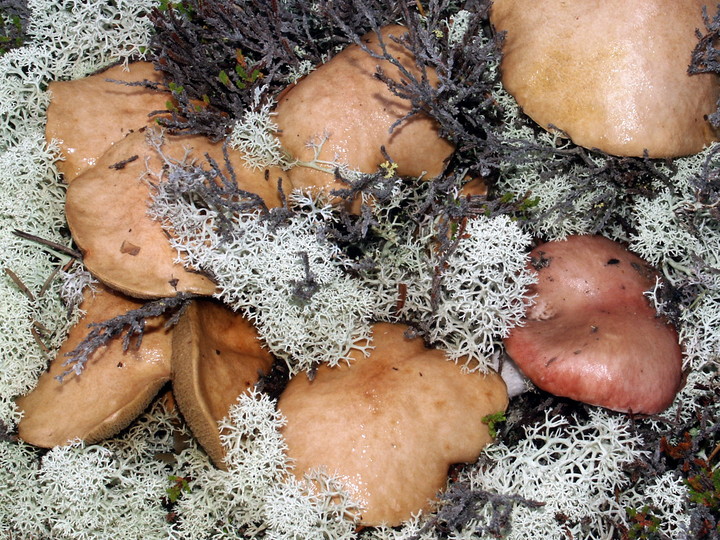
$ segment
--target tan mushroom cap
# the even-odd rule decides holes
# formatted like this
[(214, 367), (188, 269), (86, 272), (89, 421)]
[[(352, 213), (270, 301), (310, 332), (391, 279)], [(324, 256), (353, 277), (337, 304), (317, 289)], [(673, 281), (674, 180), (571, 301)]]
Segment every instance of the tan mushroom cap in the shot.
[(128, 86), (107, 81), (107, 79), (131, 82), (146, 80), (157, 82), (162, 80), (161, 74), (154, 70), (152, 63), (146, 62), (128, 64), (127, 70), (121, 64), (98, 74), (71, 81), (55, 81), (50, 83), (51, 101), (47, 111), (46, 140), (56, 139), (60, 141), (61, 152), (65, 159), (56, 164), (68, 183), (87, 168), (92, 167), (106, 150), (129, 133), (144, 126), (153, 121), (148, 115), (151, 111), (164, 110), (170, 94), (145, 88)]
[[(410, 110), (410, 102), (394, 96), (383, 82), (375, 78), (376, 66), (380, 66), (386, 74), (397, 81), (402, 80), (399, 70), (388, 62), (375, 59), (356, 45), (351, 45), (301, 80), (281, 97), (276, 109), (276, 121), (281, 131), (279, 136), (284, 148), (301, 161), (314, 160), (314, 150), (306, 145), (309, 141), (319, 142), (327, 137), (317, 159), (345, 164), (352, 169), (367, 173), (374, 173), (380, 164), (386, 161), (380, 149), (383, 144), (389, 155), (398, 165), (397, 175), (419, 176), (425, 173), (429, 178), (438, 175), (444, 167), (444, 160), (453, 152), (453, 145), (439, 137), (437, 122), (424, 115), (416, 115), (405, 121), (390, 134), (389, 128)], [(329, 190), (348, 187), (335, 181), (334, 174), (300, 166), (292, 169), (288, 173), (294, 188), (320, 187)], [(420, 77), (414, 58), (405, 48), (391, 40), (390, 36), (400, 37), (408, 31), (403, 27), (395, 25), (385, 27), (380, 31), (390, 52), (412, 73)], [(377, 35), (372, 31), (360, 39), (374, 51), (380, 52)], [(437, 78), (433, 70), (427, 70), (431, 83), (437, 84)]]
[(164, 328), (166, 319), (161, 317), (147, 319), (146, 328), (139, 348), (131, 347), (123, 352), (122, 339), (114, 339), (94, 352), (81, 375), (69, 374), (60, 382), (55, 378), (67, 370), (65, 354), (73, 350), (90, 332), (88, 324), (106, 321), (143, 305), (102, 286), (96, 293), (87, 293), (81, 307), (87, 313), (73, 328), (47, 371), (41, 375), (36, 388), (26, 395), (18, 398), (16, 402), (23, 415), (18, 427), (19, 437), (28, 443), (43, 447), (63, 445), (76, 438), (92, 443), (111, 436), (123, 429), (142, 412), (164, 384), (170, 379), (171, 331)]
[[(188, 270), (180, 263), (176, 262), (177, 255), (160, 223), (147, 214), (151, 200), (152, 189), (149, 182), (157, 183), (161, 180), (153, 174), (143, 177), (147, 170), (160, 171), (164, 162), (147, 140), (148, 134), (157, 128), (149, 128), (144, 132), (134, 132), (115, 144), (99, 158), (96, 164), (75, 179), (68, 188), (66, 199), (66, 216), (73, 238), (83, 253), (85, 266), (99, 279), (110, 286), (131, 296), (142, 298), (166, 297), (182, 292), (210, 295), (215, 292), (215, 284), (205, 276)], [(190, 157), (202, 164), (206, 152), (219, 163), (223, 164), (222, 143), (215, 144), (201, 136), (165, 137), (163, 152), (167, 156), (180, 161), (190, 149)], [(258, 194), (271, 206), (280, 204), (275, 184), (265, 179), (263, 173), (245, 170), (239, 153), (233, 151), (231, 160), (239, 182), (244, 189)], [(138, 158), (118, 168), (112, 166), (135, 156)]]
[(687, 70), (693, 50), (699, 41), (694, 31), (705, 28), (701, 13), (705, 0), (648, 0), (641, 2), (610, 0), (586, 2), (570, 2), (563, 0), (494, 0), (490, 18), (498, 31), (506, 31), (501, 68), (503, 84), (528, 116), (547, 129), (552, 125), (566, 132), (576, 144), (623, 156), (642, 156), (646, 148), (650, 157), (673, 157), (694, 154), (718, 138), (705, 117), (715, 111), (720, 89), (717, 76), (713, 74), (688, 75)]
[(224, 450), (221, 442), (218, 421), (227, 416), (231, 405), (235, 403), (239, 395), (255, 385), (262, 373), (268, 373), (273, 361), (271, 354), (263, 347), (256, 330), (248, 320), (220, 304), (209, 301), (195, 301), (183, 316), (176, 328), (173, 339), (172, 378), (176, 401), (194, 435), (217, 466), (224, 469)]
[(292, 379), (280, 397), (278, 407), (288, 422), (282, 431), (288, 446), (288, 455), (294, 462), (294, 474), (301, 477), (312, 469), (324, 469), (327, 473), (338, 475), (352, 498), (363, 507), (361, 523), (370, 526), (383, 523), (394, 526), (410, 518), (412, 513), (428, 508), (437, 493), (445, 487), (449, 466), (455, 463), (475, 461), (483, 447), (492, 441), (487, 425), (481, 420), (487, 415), (506, 410), (508, 399), (504, 383), (497, 373), (464, 373), (459, 366), (447, 360), (442, 351), (426, 349), (421, 339), (405, 339), (406, 325), (381, 323), (374, 326), (372, 351), (369, 357), (353, 352), (351, 366), (320, 367), (313, 381), (301, 375)]
[(599, 236), (571, 236), (563, 241), (548, 242), (537, 247), (531, 253), (539, 281), (532, 291), (536, 295), (535, 304), (529, 308), (522, 326), (514, 328), (505, 342), (506, 350), (519, 367), (537, 386), (551, 393), (619, 411), (652, 414), (662, 411), (671, 404), (682, 383), (682, 352), (675, 328), (663, 317), (659, 317), (644, 292), (655, 288), (657, 272), (644, 261), (618, 243)]

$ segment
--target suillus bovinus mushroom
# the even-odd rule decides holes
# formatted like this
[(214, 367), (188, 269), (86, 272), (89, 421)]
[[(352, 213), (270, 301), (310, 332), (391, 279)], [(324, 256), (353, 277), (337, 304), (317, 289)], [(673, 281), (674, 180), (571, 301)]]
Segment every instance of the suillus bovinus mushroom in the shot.
[(166, 327), (167, 317), (145, 318), (145, 329), (139, 346), (130, 345), (125, 351), (122, 340), (113, 340), (93, 352), (82, 373), (67, 375), (66, 354), (75, 349), (91, 330), (88, 324), (104, 322), (143, 305), (103, 286), (96, 292), (88, 291), (82, 308), (88, 312), (73, 328), (48, 370), (42, 374), (35, 389), (15, 401), (24, 415), (18, 426), (19, 437), (29, 443), (43, 447), (62, 445), (77, 439), (92, 443), (116, 434), (140, 414), (165, 383), (172, 380), (174, 398), (195, 436), (218, 466), (224, 468), (223, 451), (217, 422), (227, 415), (229, 408), (241, 393), (255, 385), (262, 374), (269, 371), (273, 358), (263, 347), (253, 326), (244, 318), (217, 302), (210, 300), (194, 300), (174, 327)]
[(154, 119), (149, 116), (151, 112), (165, 110), (169, 94), (140, 86), (128, 86), (115, 81), (123, 81), (131, 83), (143, 81), (160, 82), (161, 78), (160, 72), (154, 70), (151, 62), (135, 62), (127, 66), (117, 65), (97, 74), (70, 81), (54, 81), (49, 84), (51, 100), (47, 113), (46, 140), (58, 140), (62, 158), (56, 165), (68, 183), (86, 169), (93, 166), (104, 152), (128, 134), (149, 124)]
[(176, 401), (194, 435), (217, 466), (224, 469), (224, 449), (221, 442), (218, 422), (228, 415), (229, 408), (244, 391), (255, 386), (260, 376), (268, 373), (273, 361), (272, 355), (263, 347), (257, 332), (248, 320), (220, 304), (210, 300), (198, 300), (192, 304), (177, 325), (173, 338), (172, 373), (173, 388)]
[[(158, 173), (163, 170), (164, 159), (185, 160), (194, 159), (199, 163), (203, 162), (206, 153), (219, 163), (223, 164), (222, 143), (214, 144), (202, 136), (179, 136), (161, 135), (158, 127), (134, 132), (115, 144), (99, 158), (94, 166), (87, 169), (69, 184), (66, 199), (66, 217), (74, 240), (82, 252), (85, 265), (97, 278), (112, 287), (136, 298), (153, 298), (176, 295), (179, 291), (210, 296), (215, 292), (216, 286), (208, 277), (185, 268), (169, 242), (161, 223), (148, 214), (153, 189), (151, 182), (156, 184), (162, 181)], [(244, 168), (239, 154), (235, 151), (231, 156), (231, 162), (243, 189), (259, 194), (269, 207), (280, 205), (276, 186), (266, 179), (261, 171), (250, 171)], [(150, 137), (163, 138), (162, 155), (150, 141)]]
[(646, 414), (659, 413), (671, 404), (682, 383), (682, 352), (676, 330), (655, 308), (645, 293), (655, 288), (659, 274), (644, 261), (619, 244), (601, 236), (570, 236), (566, 240), (543, 243), (531, 252), (531, 269), (537, 273), (538, 281), (531, 292), (536, 295), (526, 314), (524, 324), (513, 329), (505, 342), (507, 353), (535, 385), (551, 393), (619, 411)]
[(74, 439), (92, 443), (111, 436), (123, 429), (140, 414), (165, 383), (170, 380), (171, 330), (165, 328), (166, 319), (162, 317), (147, 319), (141, 347), (123, 350), (122, 340), (114, 340), (96, 350), (91, 356), (86, 367), (87, 373), (66, 375), (62, 381), (55, 379), (69, 369), (63, 365), (67, 359), (65, 355), (76, 347), (91, 330), (88, 325), (102, 322), (142, 306), (138, 303), (101, 285), (96, 292), (87, 290), (81, 307), (86, 313), (74, 326), (46, 372), (41, 375), (37, 385), (29, 394), (19, 397), (16, 402), (23, 415), (18, 427), (19, 437), (29, 443), (43, 447), (63, 445)]
[(695, 30), (705, 28), (701, 9), (707, 3), (703, 0), (674, 1), (670, 0), (571, 2), (563, 0), (494, 0), (490, 20), (499, 32), (505, 32), (501, 67), (503, 86), (513, 95), (524, 112), (544, 128), (556, 127), (566, 133), (576, 144), (622, 156), (642, 156), (647, 149), (649, 157), (675, 157), (696, 153), (718, 138), (707, 119), (707, 115), (714, 113), (720, 92), (720, 84), (715, 74), (688, 75), (688, 68), (693, 50), (699, 42)]
[(421, 339), (405, 338), (406, 325), (379, 323), (373, 327), (372, 351), (368, 357), (353, 352), (350, 364), (333, 367), (320, 366), (313, 381), (302, 375), (294, 377), (280, 396), (278, 407), (288, 421), (283, 431), (295, 475), (299, 477), (315, 469), (340, 478), (352, 499), (361, 506), (361, 523), (365, 525), (397, 525), (419, 511), (428, 508), (436, 495), (446, 484), (450, 464), (474, 461), (492, 438), (483, 419), (488, 415), (504, 411), (508, 402), (505, 384), (496, 372), (466, 373), (456, 364), (447, 360), (442, 351), (426, 349)]
[[(287, 172), (294, 188), (323, 188), (329, 190), (347, 187), (335, 179), (335, 163), (363, 173), (374, 173), (386, 159), (381, 150), (382, 146), (397, 166), (395, 173), (401, 176), (436, 176), (444, 169), (444, 161), (453, 152), (453, 146), (439, 136), (437, 123), (426, 115), (416, 114), (404, 120), (390, 132), (391, 127), (412, 110), (410, 102), (393, 94), (384, 82), (375, 77), (377, 67), (394, 80), (401, 81), (403, 77), (399, 69), (387, 60), (375, 58), (358, 45), (351, 45), (305, 77), (283, 94), (276, 108), (276, 120), (282, 145), (296, 159), (315, 166), (297, 165)], [(408, 29), (397, 25), (382, 27), (379, 34), (388, 51), (406, 69), (420, 80), (422, 76), (411, 53), (402, 45), (392, 40), (403, 36)], [(376, 54), (381, 54), (378, 33), (370, 32), (361, 38), (362, 43)], [(429, 68), (426, 74), (431, 84), (437, 85), (437, 75)]]

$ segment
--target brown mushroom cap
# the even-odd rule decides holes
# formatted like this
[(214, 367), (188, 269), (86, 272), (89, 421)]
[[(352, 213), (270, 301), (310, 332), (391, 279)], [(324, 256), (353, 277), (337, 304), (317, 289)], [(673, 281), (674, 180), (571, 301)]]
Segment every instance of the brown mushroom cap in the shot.
[(56, 139), (60, 141), (60, 149), (65, 159), (56, 164), (68, 183), (84, 170), (93, 166), (103, 153), (133, 130), (143, 127), (153, 120), (147, 115), (153, 111), (165, 109), (170, 94), (136, 86), (129, 86), (107, 81), (107, 79), (131, 82), (138, 82), (146, 79), (155, 82), (161, 81), (162, 77), (149, 62), (137, 62), (129, 65), (127, 70), (121, 64), (95, 75), (71, 81), (55, 81), (50, 83), (51, 101), (47, 111), (46, 140)]
[(259, 379), (261, 373), (268, 373), (273, 361), (271, 354), (263, 348), (256, 330), (248, 320), (220, 304), (209, 301), (195, 301), (183, 316), (176, 328), (173, 340), (172, 377), (176, 401), (194, 435), (218, 467), (226, 468), (223, 460), (225, 453), (221, 442), (218, 421), (227, 416), (229, 409), (237, 400), (238, 396), (253, 386)]
[(60, 382), (55, 378), (67, 370), (65, 354), (73, 350), (90, 332), (88, 324), (105, 321), (143, 305), (104, 287), (94, 294), (86, 294), (81, 308), (87, 313), (73, 328), (47, 371), (41, 375), (36, 388), (26, 395), (18, 398), (16, 402), (23, 415), (18, 427), (19, 437), (28, 443), (43, 447), (63, 445), (76, 438), (92, 443), (116, 434), (140, 414), (165, 383), (170, 379), (171, 331), (164, 328), (165, 318), (160, 317), (148, 319), (140, 348), (131, 347), (123, 352), (122, 340), (116, 338), (94, 352), (81, 375), (69, 374)]
[(442, 351), (426, 349), (421, 339), (406, 340), (404, 325), (382, 323), (374, 325), (373, 349), (369, 357), (353, 352), (351, 365), (320, 366), (313, 381), (301, 375), (292, 379), (280, 397), (278, 407), (288, 421), (283, 431), (294, 466), (293, 473), (300, 477), (311, 470), (324, 468), (328, 474), (339, 476), (352, 498), (363, 507), (362, 523), (366, 525), (396, 525), (411, 517), (411, 513), (428, 508), (430, 501), (446, 485), (448, 469), (451, 464), (476, 460), (483, 447), (493, 440), (483, 419), (487, 415), (506, 410), (508, 399), (504, 383), (496, 373), (464, 373), (459, 366), (447, 360)]
[[(134, 132), (115, 144), (99, 158), (96, 164), (75, 179), (68, 188), (65, 207), (68, 224), (75, 241), (83, 253), (85, 265), (96, 277), (112, 287), (134, 297), (142, 298), (165, 297), (181, 292), (209, 295), (215, 292), (215, 284), (205, 276), (188, 270), (180, 263), (176, 262), (177, 253), (170, 244), (161, 224), (147, 215), (151, 199), (150, 181), (158, 183), (159, 179), (153, 175), (143, 179), (144, 172), (161, 170), (163, 163), (157, 152), (146, 139), (147, 132)], [(222, 144), (213, 144), (201, 136), (165, 137), (163, 152), (167, 156), (180, 161), (190, 148), (190, 157), (202, 162), (206, 152), (219, 163), (223, 163)], [(265, 179), (262, 171), (254, 172), (244, 168), (239, 153), (233, 151), (231, 159), (238, 181), (244, 189), (259, 194), (269, 207), (280, 204), (276, 186)], [(134, 160), (118, 168), (113, 166), (134, 156)]]
[(498, 31), (506, 31), (501, 68), (503, 85), (528, 115), (547, 130), (552, 125), (566, 132), (576, 144), (623, 156), (642, 156), (646, 148), (650, 157), (674, 157), (696, 153), (718, 138), (705, 117), (715, 111), (720, 89), (717, 76), (713, 74), (688, 75), (687, 70), (693, 50), (699, 41), (694, 31), (705, 28), (701, 12), (705, 0), (675, 1), (671, 0), (571, 2), (563, 0), (494, 0), (490, 18)]
[[(400, 175), (419, 176), (424, 173), (431, 177), (438, 175), (444, 167), (444, 160), (453, 152), (453, 146), (439, 136), (437, 123), (425, 115), (416, 115), (405, 121), (390, 134), (390, 127), (412, 109), (409, 102), (394, 95), (385, 84), (374, 76), (377, 66), (396, 81), (402, 79), (399, 70), (388, 62), (375, 59), (356, 45), (351, 45), (301, 80), (281, 97), (276, 109), (282, 145), (295, 157), (304, 161), (313, 161), (315, 151), (306, 144), (311, 141), (319, 142), (328, 136), (317, 159), (345, 164), (352, 169), (371, 174), (386, 160), (381, 151), (382, 144), (398, 167), (396, 173)], [(288, 174), (294, 188), (324, 187), (328, 190), (347, 187), (336, 181), (332, 170), (324, 172), (301, 166), (291, 169)], [(403, 27), (395, 25), (385, 27), (380, 31), (389, 51), (411, 72), (420, 77), (414, 58), (404, 47), (392, 41), (390, 36), (400, 37), (408, 31)], [(374, 51), (380, 52), (377, 35), (372, 31), (360, 39)], [(432, 84), (437, 84), (437, 78), (433, 70), (427, 70)]]
[(554, 394), (619, 411), (649, 414), (660, 412), (670, 405), (682, 383), (682, 353), (675, 328), (663, 317), (659, 317), (644, 292), (655, 288), (657, 273), (645, 262), (618, 243), (599, 236), (571, 236), (565, 240), (542, 244), (531, 252), (532, 266), (537, 272), (538, 282), (534, 289), (536, 303), (528, 309), (524, 325), (514, 328), (505, 342), (506, 350), (523, 372), (539, 387)]

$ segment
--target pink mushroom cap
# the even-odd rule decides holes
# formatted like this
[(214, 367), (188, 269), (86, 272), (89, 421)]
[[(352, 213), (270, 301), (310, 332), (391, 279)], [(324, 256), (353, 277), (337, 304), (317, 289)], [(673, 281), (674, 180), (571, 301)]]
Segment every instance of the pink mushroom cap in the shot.
[(643, 260), (625, 249), (622, 245), (600, 236), (571, 236), (565, 240), (544, 243), (531, 252), (531, 268), (537, 272), (538, 282), (534, 287), (535, 303), (528, 308), (523, 325), (513, 329), (505, 342), (506, 350), (524, 373), (540, 388), (554, 394), (619, 411), (646, 414), (659, 413), (670, 405), (682, 383), (682, 353), (676, 329), (663, 317), (658, 315), (651, 301), (644, 293), (655, 287), (658, 273)]

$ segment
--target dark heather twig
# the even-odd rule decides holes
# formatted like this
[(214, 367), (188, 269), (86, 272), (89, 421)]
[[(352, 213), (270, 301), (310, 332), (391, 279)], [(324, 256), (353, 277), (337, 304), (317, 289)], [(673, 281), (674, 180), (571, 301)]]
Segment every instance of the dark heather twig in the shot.
[[(473, 532), (479, 536), (490, 535), (498, 538), (506, 535), (511, 526), (511, 512), (516, 505), (521, 505), (529, 509), (542, 507), (545, 503), (528, 499), (517, 495), (505, 495), (478, 489), (472, 489), (467, 485), (461, 482), (452, 484), (448, 490), (440, 496), (440, 509), (427, 521), (418, 534), (410, 538), (417, 540), (423, 534), (432, 530), (439, 535), (445, 536), (459, 531), (471, 523), (475, 523)], [(489, 505), (491, 513), (490, 519), (486, 522), (482, 515), (482, 509)]]
[(123, 342), (123, 350), (128, 350), (132, 345), (139, 349), (141, 345), (147, 319), (155, 317), (166, 316), (165, 328), (169, 328), (177, 324), (179, 318), (192, 300), (199, 295), (184, 293), (180, 293), (176, 296), (150, 301), (140, 308), (131, 311), (100, 323), (93, 323), (88, 326), (91, 330), (76, 348), (67, 353), (63, 366), (69, 368), (56, 378), (62, 382), (69, 374), (81, 375), (92, 354), (98, 349), (124, 333)]
[[(159, 118), (159, 122), (175, 132), (204, 134), (218, 141), (227, 133), (230, 123), (255, 106), (258, 92), (261, 96), (260, 105), (269, 97), (275, 96), (291, 82), (293, 75), (302, 73), (306, 62), (316, 66), (333, 55), (347, 43), (342, 34), (334, 29), (323, 8), (333, 2), (325, 0), (315, 3), (302, 0), (186, 0), (181, 11), (171, 6), (165, 10), (155, 9), (150, 16), (156, 31), (150, 48), (156, 57), (156, 66), (166, 74), (168, 85), (178, 103), (176, 109), (169, 111), (171, 119)], [(395, 3), (375, 1), (374, 7), (384, 20), (391, 20)], [(357, 15), (348, 9), (342, 16), (354, 26), (358, 24)]]
[(57, 276), (61, 270), (64, 272), (68, 272), (77, 261), (78, 260), (73, 258), (68, 260), (64, 265), (60, 266), (56, 266), (51, 273), (50, 273), (41, 287), (37, 297), (43, 297), (50, 287)]
[(130, 163), (135, 161), (140, 157), (136, 154), (120, 161), (109, 166), (110, 169), (120, 170)]
[(24, 44), (31, 13), (26, 0), (0, 0), (0, 18), (0, 55)]
[(277, 230), (277, 228), (287, 225), (290, 219), (295, 215), (295, 211), (290, 208), (288, 199), (283, 188), (282, 178), (277, 179), (277, 188), (281, 206), (272, 208), (265, 214), (262, 217), (268, 224), (271, 231)]
[(205, 156), (209, 169), (193, 165), (179, 165), (172, 167), (169, 171), (167, 180), (158, 186), (161, 197), (173, 200), (191, 200), (197, 205), (213, 210), (216, 214), (217, 227), (220, 235), (225, 240), (229, 239), (235, 229), (234, 218), (241, 213), (258, 212), (263, 216), (268, 216), (270, 212), (264, 200), (259, 195), (243, 189), (238, 186), (236, 175), (230, 160), (226, 143), (223, 148), (225, 171), (210, 155)]
[(700, 174), (691, 179), (690, 183), (693, 188), (695, 197), (698, 204), (694, 210), (694, 214), (701, 216), (704, 214), (716, 220), (720, 221), (720, 170), (717, 165), (720, 160), (720, 146), (716, 146), (711, 151), (702, 166)]
[(300, 256), (302, 262), (305, 274), (304, 278), (301, 280), (293, 280), (293, 297), (303, 304), (307, 304), (312, 300), (312, 296), (321, 288), (310, 268), (309, 257), (307, 251), (301, 251), (296, 254)]

